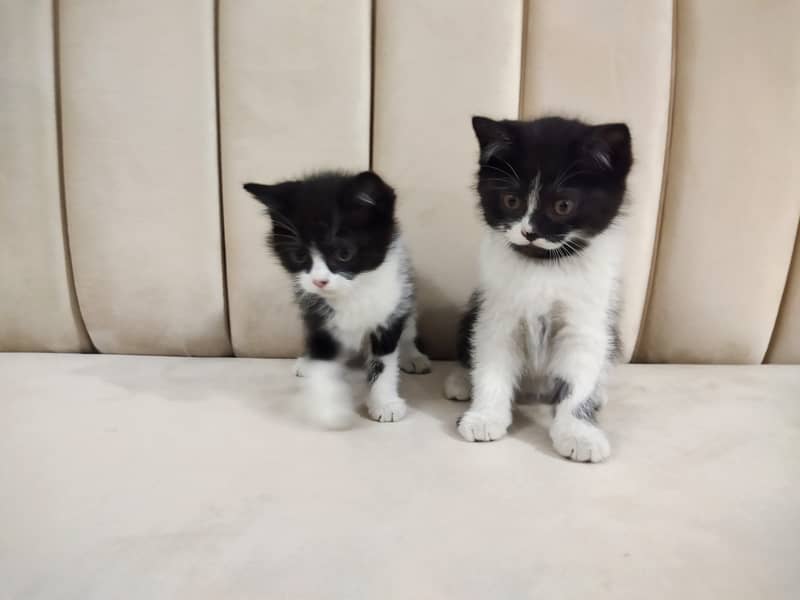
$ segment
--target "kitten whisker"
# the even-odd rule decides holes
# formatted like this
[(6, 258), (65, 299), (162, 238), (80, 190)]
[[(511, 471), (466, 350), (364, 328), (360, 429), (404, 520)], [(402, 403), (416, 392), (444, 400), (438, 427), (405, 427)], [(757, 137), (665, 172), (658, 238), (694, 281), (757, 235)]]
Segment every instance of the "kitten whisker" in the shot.
[(504, 175), (508, 176), (510, 181), (519, 181), (518, 177), (507, 171), (490, 165), (482, 164), (479, 168), (486, 168), (491, 169), (500, 173)]
[(503, 159), (501, 159), (511, 170), (513, 172), (515, 179), (516, 179), (518, 183), (520, 180), (519, 176), (516, 171), (510, 163)]

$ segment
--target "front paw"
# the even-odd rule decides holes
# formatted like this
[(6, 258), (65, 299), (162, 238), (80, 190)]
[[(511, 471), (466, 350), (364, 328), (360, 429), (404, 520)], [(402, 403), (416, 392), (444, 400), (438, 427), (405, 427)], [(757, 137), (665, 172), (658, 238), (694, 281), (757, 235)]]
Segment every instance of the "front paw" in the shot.
[(308, 366), (308, 359), (304, 356), (300, 356), (295, 360), (294, 370), (296, 377), (305, 377)]
[(369, 402), (367, 407), (369, 416), (375, 421), (383, 423), (400, 421), (406, 415), (407, 409), (405, 401), (401, 397), (396, 397), (391, 399), (379, 401), (373, 401)]
[(431, 372), (431, 361), (426, 355), (415, 349), (405, 355), (401, 356), (400, 361), (400, 369), (405, 372), (411, 374), (423, 374)]
[(331, 430), (343, 430), (351, 427), (353, 420), (354, 412), (350, 406), (344, 402), (334, 402), (326, 398), (322, 402), (313, 400), (309, 401), (307, 410), (308, 416), (312, 423), (324, 429)]
[(457, 368), (450, 373), (445, 380), (444, 387), (444, 393), (446, 398), (450, 400), (461, 401), (466, 401), (470, 399), (471, 391), (471, 384), (469, 374), (467, 370), (462, 368)]
[(469, 410), (463, 414), (457, 423), (457, 429), (460, 434), (466, 441), (475, 442), (494, 441), (504, 437), (511, 422), (510, 415), (506, 416), (484, 411), (475, 411)]
[(577, 462), (590, 462), (594, 463), (601, 462), (610, 456), (610, 444), (604, 432), (596, 426), (584, 420), (573, 417), (562, 419), (556, 419), (550, 429), (550, 435), (554, 448), (560, 455)]

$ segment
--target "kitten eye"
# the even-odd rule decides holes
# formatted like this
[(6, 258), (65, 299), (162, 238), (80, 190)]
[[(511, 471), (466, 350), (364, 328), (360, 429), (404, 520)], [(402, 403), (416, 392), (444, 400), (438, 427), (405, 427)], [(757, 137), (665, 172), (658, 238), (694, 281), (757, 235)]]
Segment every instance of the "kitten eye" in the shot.
[(351, 248), (347, 246), (340, 246), (336, 251), (336, 256), (337, 260), (344, 263), (351, 261), (355, 254), (355, 251)]
[(516, 195), (510, 194), (503, 194), (502, 199), (503, 205), (510, 210), (515, 210), (519, 208), (520, 204), (520, 199)]
[(305, 262), (307, 258), (307, 253), (305, 248), (300, 247), (296, 247), (289, 251), (289, 255), (292, 261), (297, 264), (300, 264)]
[(575, 203), (571, 200), (566, 198), (563, 198), (556, 200), (556, 201), (553, 207), (555, 213), (559, 216), (567, 216), (572, 213), (575, 207)]

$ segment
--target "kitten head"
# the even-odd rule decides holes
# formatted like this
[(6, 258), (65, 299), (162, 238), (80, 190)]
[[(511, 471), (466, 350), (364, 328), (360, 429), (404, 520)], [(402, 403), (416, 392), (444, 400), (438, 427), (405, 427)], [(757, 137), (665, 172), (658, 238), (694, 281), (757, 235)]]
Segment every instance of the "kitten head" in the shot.
[(488, 226), (504, 234), (511, 248), (529, 258), (547, 260), (576, 254), (588, 246), (592, 238), (609, 227), (618, 214), (623, 201), (627, 175), (632, 165), (631, 136), (625, 123), (591, 126), (579, 121), (553, 117), (529, 121), (495, 121), (482, 117), (473, 117), (472, 124), (480, 145), (480, 155), (477, 187), (483, 216)]
[(356, 175), (330, 172), (317, 174), (302, 180), (287, 181), (271, 185), (248, 183), (243, 187), (267, 208), (272, 221), (272, 231), (268, 238), (268, 244), (285, 269), (295, 277), (296, 282), (303, 291), (328, 298), (346, 294), (359, 274), (373, 270), (381, 265), (396, 234), (396, 225), (394, 217), (395, 193), (377, 174), (367, 171)]

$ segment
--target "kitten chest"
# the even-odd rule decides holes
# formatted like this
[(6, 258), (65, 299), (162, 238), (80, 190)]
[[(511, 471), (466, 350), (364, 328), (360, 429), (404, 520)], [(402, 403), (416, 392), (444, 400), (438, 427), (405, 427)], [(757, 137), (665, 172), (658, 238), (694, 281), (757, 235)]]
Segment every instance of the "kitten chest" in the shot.
[(366, 336), (380, 326), (386, 324), (400, 302), (402, 293), (400, 281), (393, 285), (378, 286), (373, 289), (354, 294), (350, 297), (334, 306), (334, 313), (330, 322), (331, 329), (341, 344), (350, 351), (358, 352), (363, 350)]

